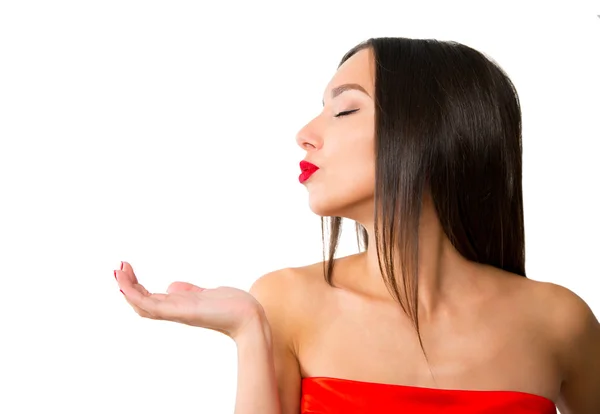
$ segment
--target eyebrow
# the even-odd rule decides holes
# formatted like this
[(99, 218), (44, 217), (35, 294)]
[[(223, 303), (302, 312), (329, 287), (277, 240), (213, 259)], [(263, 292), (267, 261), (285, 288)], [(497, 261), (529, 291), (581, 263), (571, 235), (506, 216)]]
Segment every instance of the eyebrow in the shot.
[[(362, 92), (368, 96), (370, 97), (369, 93), (364, 89), (361, 85), (353, 83), (349, 83), (347, 84), (343, 84), (332, 89), (331, 94), (331, 99), (335, 98), (336, 97), (342, 93), (349, 90), (357, 90)], [(323, 102), (323, 107), (324, 105), (324, 100)]]

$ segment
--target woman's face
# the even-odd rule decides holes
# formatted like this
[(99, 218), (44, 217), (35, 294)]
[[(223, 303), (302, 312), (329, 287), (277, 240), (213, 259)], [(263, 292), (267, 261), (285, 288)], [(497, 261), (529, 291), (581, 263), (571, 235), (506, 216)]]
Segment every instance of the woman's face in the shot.
[[(345, 217), (361, 222), (372, 219), (375, 177), (375, 164), (374, 141), (375, 130), (374, 87), (374, 60), (370, 49), (363, 49), (351, 57), (338, 69), (325, 90), (323, 111), (300, 130), (297, 135), (297, 144), (306, 151), (305, 160), (320, 168), (304, 183), (308, 191), (310, 208), (316, 215)], [(352, 112), (344, 115), (347, 110)]]

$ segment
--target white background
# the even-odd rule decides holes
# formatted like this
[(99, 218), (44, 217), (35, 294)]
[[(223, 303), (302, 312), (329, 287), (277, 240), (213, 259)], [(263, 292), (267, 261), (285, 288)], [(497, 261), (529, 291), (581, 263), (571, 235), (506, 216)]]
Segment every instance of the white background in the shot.
[[(148, 290), (162, 293), (172, 281), (182, 280), (206, 287), (225, 285), (246, 289), (266, 271), (321, 261), (320, 219), (309, 210), (306, 189), (298, 183), (299, 162), (305, 154), (295, 143), (295, 133), (320, 111), (323, 92), (345, 51), (368, 37), (395, 36), (459, 41), (490, 55), (506, 70), (518, 89), (523, 111), (525, 221), (528, 277), (561, 284), (576, 292), (600, 315), (599, 123), (600, 107), (600, 6), (591, 2), (510, 2), (422, 2), (406, 1), (332, 2), (223, 2), (218, 5), (191, 1), (2, 1), (0, 5), (0, 256), (3, 288), (0, 303), (0, 412), (13, 414), (55, 411), (63, 413), (233, 413), (237, 364), (234, 341), (218, 332), (139, 317), (125, 301), (112, 274), (122, 260), (129, 261)], [(340, 255), (357, 252), (352, 225), (348, 225)]]

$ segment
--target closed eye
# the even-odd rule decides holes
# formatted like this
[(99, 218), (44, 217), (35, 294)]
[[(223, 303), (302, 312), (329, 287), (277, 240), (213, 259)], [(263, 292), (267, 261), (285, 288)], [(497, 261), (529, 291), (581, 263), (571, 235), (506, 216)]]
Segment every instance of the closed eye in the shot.
[(360, 109), (353, 109), (355, 110), (350, 110), (337, 113), (339, 114), (333, 115), (336, 117), (340, 117), (348, 115), (355, 112), (359, 110)]

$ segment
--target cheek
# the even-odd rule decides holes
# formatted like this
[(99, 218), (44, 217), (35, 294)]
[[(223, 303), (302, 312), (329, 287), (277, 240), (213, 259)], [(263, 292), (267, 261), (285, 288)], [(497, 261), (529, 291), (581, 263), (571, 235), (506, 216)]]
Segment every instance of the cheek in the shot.
[(328, 179), (328, 184), (343, 189), (360, 189), (374, 187), (375, 173), (375, 163), (371, 156), (364, 154), (350, 154), (346, 157), (341, 159), (336, 164), (336, 168), (329, 171), (331, 173)]
[(373, 146), (368, 141), (364, 140), (353, 145), (346, 145), (342, 148), (332, 149), (332, 155), (327, 158), (327, 168), (314, 175), (314, 181), (307, 186), (309, 193), (309, 201), (311, 208), (316, 214), (324, 216), (343, 216), (344, 208), (372, 199), (374, 195), (375, 173), (375, 162), (373, 152)]
[(374, 182), (375, 176), (374, 172), (364, 168), (350, 170), (345, 174), (324, 174), (317, 180), (316, 175), (314, 181), (307, 186), (308, 190), (309, 204), (312, 211), (316, 214), (322, 216), (338, 216), (347, 217), (346, 212), (359, 205), (370, 205), (374, 197)]
[(373, 140), (365, 130), (360, 134), (349, 134), (343, 144), (338, 146), (332, 158), (335, 168), (331, 169), (332, 179), (341, 186), (345, 187), (355, 187), (359, 188), (374, 187), (375, 171), (375, 163), (374, 144)]

